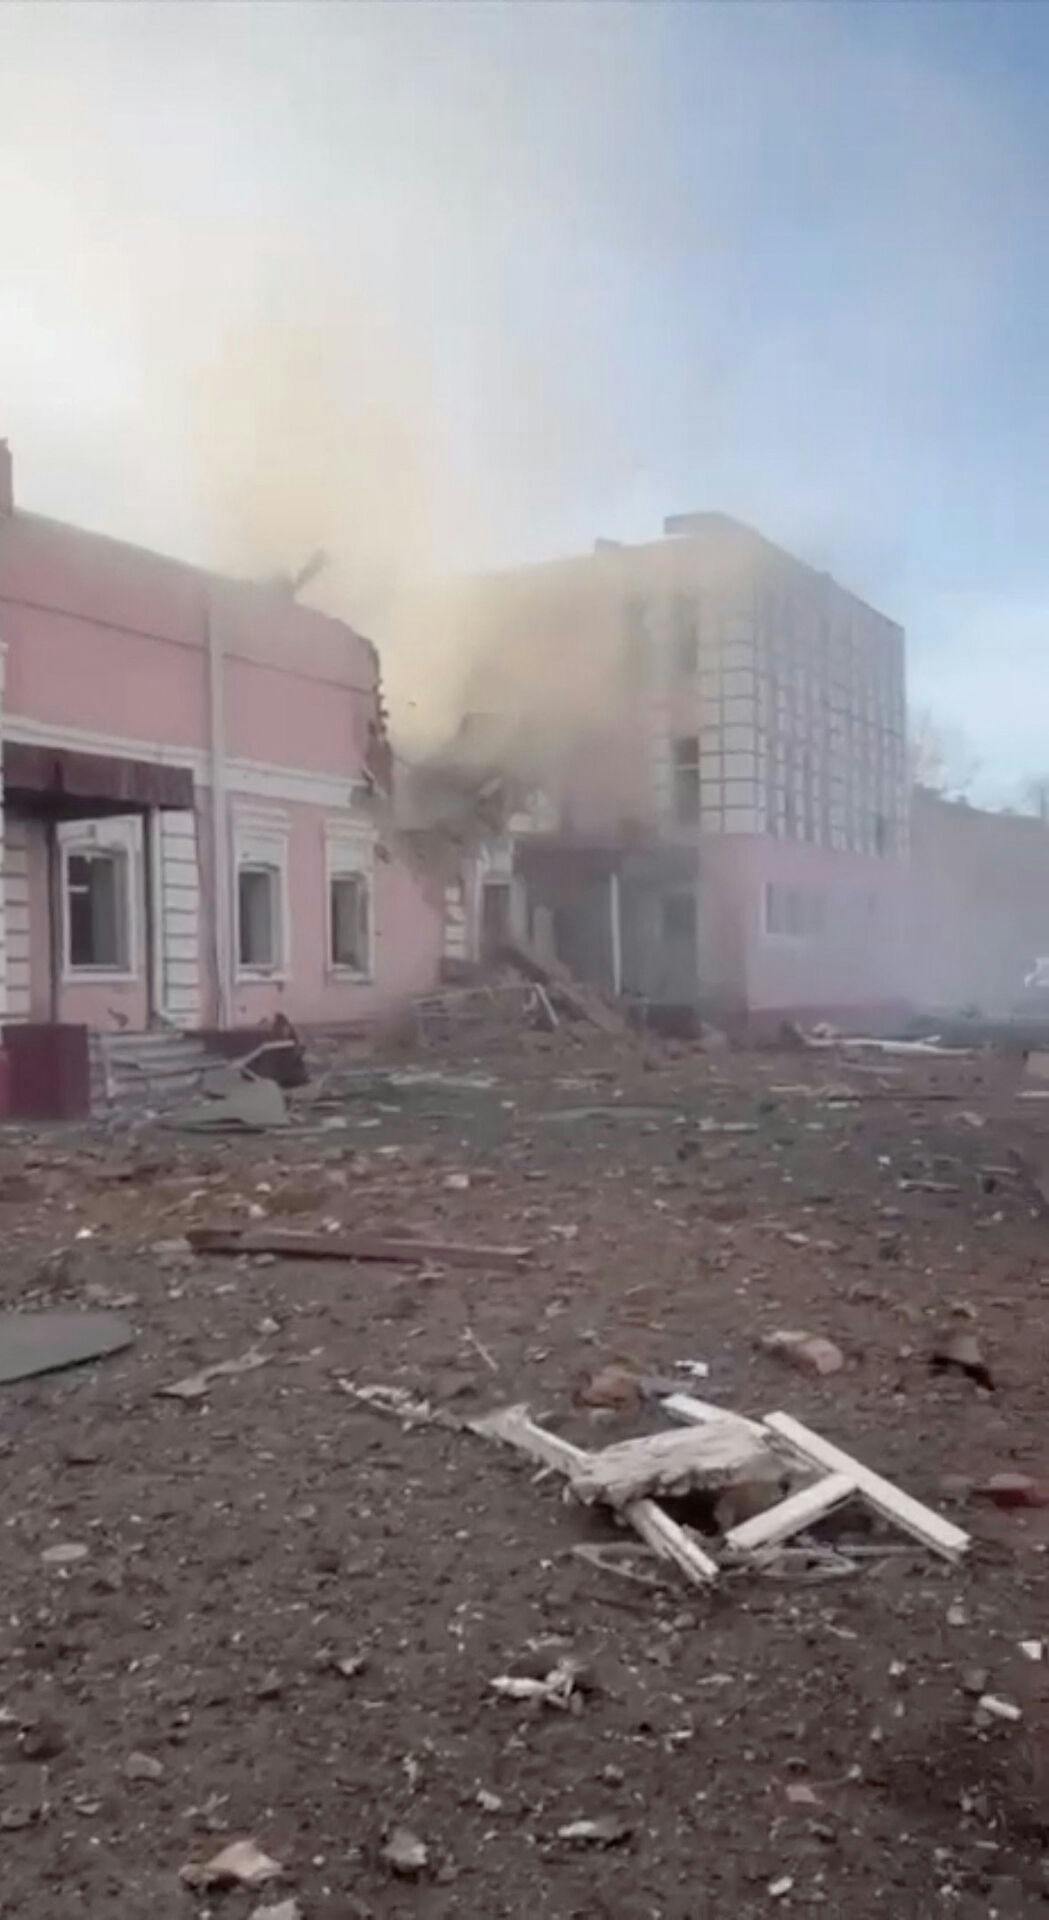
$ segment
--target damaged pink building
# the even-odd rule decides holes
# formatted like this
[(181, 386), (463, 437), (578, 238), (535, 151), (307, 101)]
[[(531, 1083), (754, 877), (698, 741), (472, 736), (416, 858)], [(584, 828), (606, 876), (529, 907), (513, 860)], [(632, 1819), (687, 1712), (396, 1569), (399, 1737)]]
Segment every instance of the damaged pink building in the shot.
[(437, 978), (441, 941), (441, 896), (390, 823), (390, 771), (376, 650), (347, 625), (297, 604), (289, 588), (221, 578), (178, 561), (23, 511), (14, 505), (10, 452), (0, 442), (0, 737), (3, 778), (3, 885), (0, 903), (0, 1006), (5, 1022), (70, 1022), (103, 1031), (144, 1031), (161, 1022), (188, 1029), (251, 1026), (281, 1010), (296, 1024), (335, 1026), (383, 1015)]

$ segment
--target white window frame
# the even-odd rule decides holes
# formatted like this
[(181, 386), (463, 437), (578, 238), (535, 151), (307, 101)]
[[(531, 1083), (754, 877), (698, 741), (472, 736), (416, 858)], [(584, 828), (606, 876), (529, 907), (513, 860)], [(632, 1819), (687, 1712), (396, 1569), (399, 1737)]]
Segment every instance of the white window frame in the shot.
[[(57, 829), (60, 855), (60, 911), (62, 942), (62, 980), (70, 984), (101, 984), (134, 981), (140, 977), (138, 892), (142, 843), (142, 827), (139, 818), (114, 817), (61, 823)], [(69, 907), (69, 865), (71, 858), (103, 854), (124, 860), (124, 949), (128, 958), (125, 966), (74, 964), (72, 957), (72, 925)]]
[[(290, 828), (286, 814), (261, 810), (239, 809), (233, 815), (232, 906), (234, 974), (237, 983), (286, 981), (289, 972), (290, 938), (289, 854)], [(274, 962), (264, 965), (241, 962), (240, 878), (241, 870), (261, 868), (275, 869), (277, 876), (278, 925)]]
[[(325, 937), (326, 971), (329, 978), (346, 982), (368, 983), (374, 979), (376, 926), (375, 897), (375, 836), (355, 823), (332, 820), (325, 825)], [(352, 878), (363, 883), (367, 899), (367, 959), (363, 969), (334, 960), (333, 882)]]

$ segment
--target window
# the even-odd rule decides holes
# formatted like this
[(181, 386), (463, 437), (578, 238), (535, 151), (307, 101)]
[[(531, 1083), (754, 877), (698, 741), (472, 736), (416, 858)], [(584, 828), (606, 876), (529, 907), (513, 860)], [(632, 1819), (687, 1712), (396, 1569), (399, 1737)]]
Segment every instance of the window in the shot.
[(824, 932), (826, 918), (826, 899), (822, 892), (798, 888), (789, 888), (770, 882), (765, 887), (765, 932), (769, 935), (803, 939), (816, 937)]
[(235, 966), (238, 977), (245, 979), (281, 977), (288, 971), (290, 919), (289, 894), (289, 851), (290, 829), (287, 815), (278, 809), (236, 802), (232, 821), (235, 886), (233, 909), (235, 918)]
[(360, 973), (368, 973), (370, 968), (369, 898), (367, 881), (362, 874), (338, 874), (330, 879), (330, 959), (333, 967), (350, 969)]
[(696, 675), (699, 665), (699, 631), (698, 606), (695, 600), (684, 594), (676, 594), (672, 604), (672, 635), (674, 668), (678, 678), (690, 678)]
[(279, 966), (282, 958), (281, 905), (281, 875), (278, 867), (260, 864), (242, 864), (238, 871), (238, 962), (242, 969), (273, 970)]
[(129, 919), (128, 857), (123, 851), (107, 849), (66, 851), (65, 886), (69, 968), (79, 970), (97, 969), (112, 972), (127, 972), (130, 952)]
[(327, 820), (324, 831), (324, 853), (328, 901), (327, 968), (333, 974), (367, 980), (373, 975), (375, 931), (373, 913), (375, 834), (344, 815)]
[(698, 736), (685, 736), (673, 741), (673, 811), (675, 820), (680, 824), (697, 824), (700, 817), (700, 777)]

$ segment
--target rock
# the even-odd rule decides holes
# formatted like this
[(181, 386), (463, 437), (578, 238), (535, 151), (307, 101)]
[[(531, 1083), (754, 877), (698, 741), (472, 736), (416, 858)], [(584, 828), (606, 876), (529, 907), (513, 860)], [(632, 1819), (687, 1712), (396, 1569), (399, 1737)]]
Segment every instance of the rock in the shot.
[(778, 1330), (761, 1338), (760, 1344), (763, 1351), (787, 1360), (800, 1370), (822, 1376), (834, 1374), (844, 1366), (844, 1357), (840, 1349), (829, 1339), (803, 1331)]
[(256, 1690), (256, 1697), (261, 1700), (266, 1700), (278, 1698), (283, 1690), (283, 1678), (277, 1669), (272, 1669), (263, 1675)]
[(961, 1373), (986, 1390), (993, 1391), (994, 1383), (985, 1361), (980, 1343), (975, 1334), (959, 1329), (949, 1329), (937, 1343), (929, 1357), (929, 1368), (936, 1372), (953, 1370)]
[(180, 1877), (184, 1884), (195, 1889), (208, 1890), (242, 1887), (254, 1890), (279, 1877), (283, 1870), (279, 1863), (264, 1854), (251, 1838), (232, 1842), (206, 1863), (188, 1863), (181, 1869)]
[(56, 1567), (63, 1567), (75, 1564), (87, 1557), (89, 1550), (86, 1545), (79, 1543), (60, 1543), (44, 1550), (41, 1555), (42, 1562), (46, 1565)]
[(46, 1763), (58, 1757), (64, 1750), (67, 1744), (64, 1730), (58, 1722), (50, 1719), (42, 1719), (37, 1723), (23, 1727), (19, 1747), (20, 1756), (27, 1761)]
[(558, 1837), (577, 1845), (608, 1847), (622, 1844), (629, 1839), (632, 1829), (629, 1823), (613, 1815), (605, 1815), (594, 1819), (579, 1819), (558, 1829)]
[(972, 1493), (974, 1498), (988, 1501), (1002, 1509), (1027, 1508), (1043, 1508), (1049, 1506), (1049, 1481), (1039, 1481), (1023, 1473), (1006, 1471), (993, 1475), (984, 1483), (973, 1488)]
[(131, 1781), (146, 1781), (155, 1782), (164, 1778), (165, 1768), (159, 1760), (143, 1752), (135, 1751), (128, 1756), (123, 1769), (125, 1777)]
[(414, 1878), (425, 1870), (429, 1862), (429, 1850), (425, 1843), (406, 1827), (398, 1825), (392, 1828), (381, 1851), (381, 1857), (395, 1875), (407, 1878)]
[(254, 1909), (249, 1920), (304, 1920), (303, 1910), (297, 1899), (292, 1898), (273, 1905), (263, 1905)]
[(578, 1375), (573, 1392), (573, 1399), (577, 1405), (594, 1408), (601, 1408), (625, 1414), (637, 1412), (642, 1404), (642, 1390), (640, 1377), (630, 1369), (621, 1365), (610, 1364), (591, 1374)]

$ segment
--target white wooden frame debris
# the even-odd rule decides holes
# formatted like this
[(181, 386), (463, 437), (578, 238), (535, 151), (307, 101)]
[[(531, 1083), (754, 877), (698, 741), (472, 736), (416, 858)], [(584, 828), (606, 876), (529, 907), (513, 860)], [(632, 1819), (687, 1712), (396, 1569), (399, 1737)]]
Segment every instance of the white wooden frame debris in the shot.
[[(970, 1536), (789, 1415), (779, 1412), (768, 1415), (762, 1425), (764, 1431), (786, 1443), (800, 1464), (822, 1470), (822, 1478), (734, 1529), (725, 1537), (734, 1552), (747, 1552), (785, 1540), (853, 1498), (865, 1499), (880, 1515), (916, 1538), (923, 1546), (952, 1560), (960, 1558), (970, 1546)], [(673, 1395), (662, 1404), (671, 1417), (691, 1423), (708, 1423), (713, 1416), (710, 1404), (686, 1395)]]
[[(763, 1442), (805, 1476), (816, 1470), (818, 1477), (728, 1531), (723, 1540), (729, 1560), (737, 1565), (752, 1556), (757, 1559), (853, 1499), (860, 1499), (932, 1551), (956, 1562), (971, 1545), (967, 1534), (787, 1414), (775, 1412), (759, 1423), (688, 1394), (673, 1394), (661, 1403), (668, 1415), (684, 1424), (735, 1430), (735, 1441)], [(583, 1489), (600, 1476), (601, 1454), (590, 1453), (531, 1421), (527, 1405), (517, 1403), (467, 1424), (474, 1433), (510, 1446)], [(619, 1514), (661, 1558), (674, 1562), (695, 1585), (709, 1585), (719, 1577), (719, 1563), (652, 1498), (642, 1498), (618, 1507)]]
[[(570, 1476), (591, 1462), (593, 1455), (532, 1422), (527, 1405), (522, 1403), (496, 1410), (493, 1414), (469, 1423), (473, 1433), (507, 1444), (548, 1468)], [(680, 1526), (650, 1498), (632, 1502), (621, 1510), (621, 1516), (660, 1557), (677, 1565), (694, 1584), (707, 1585), (718, 1577), (719, 1566), (696, 1542), (690, 1533)]]

